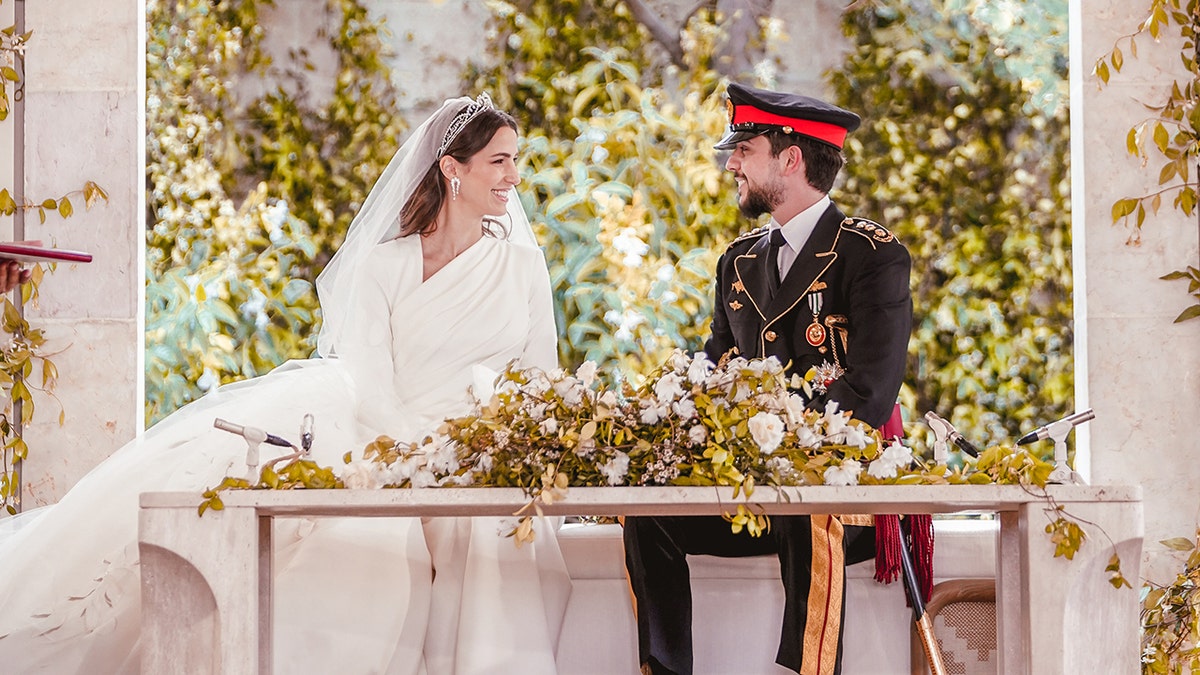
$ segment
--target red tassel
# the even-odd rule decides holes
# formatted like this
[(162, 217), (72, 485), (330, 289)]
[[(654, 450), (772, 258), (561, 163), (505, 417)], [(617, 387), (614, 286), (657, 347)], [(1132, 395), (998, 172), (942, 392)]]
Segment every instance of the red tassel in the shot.
[[(875, 579), (882, 583), (891, 583), (900, 577), (902, 570), (899, 548), (903, 537), (911, 552), (919, 590), (927, 603), (932, 593), (933, 574), (934, 532), (931, 514), (916, 514), (905, 516), (907, 522), (907, 536), (903, 535), (900, 526), (900, 516), (889, 514), (875, 515), (876, 535), (876, 558)], [(881, 435), (886, 441), (903, 439), (904, 432), (900, 406), (897, 402), (890, 418), (880, 429)]]
[(931, 514), (913, 514), (905, 517), (908, 521), (907, 533), (911, 544), (915, 571), (919, 588), (924, 599), (928, 601), (932, 593), (933, 577), (934, 531)]
[(932, 594), (933, 578), (934, 531), (931, 514), (916, 514), (903, 516), (907, 522), (903, 539), (900, 524), (900, 516), (889, 514), (880, 514), (875, 516), (876, 536), (876, 553), (875, 580), (882, 583), (890, 583), (896, 581), (902, 573), (900, 548), (902, 540), (912, 553), (913, 563), (919, 590), (927, 602)]
[(875, 518), (875, 535), (876, 553), (875, 580), (881, 583), (891, 583), (899, 578), (902, 570), (900, 554), (901, 536), (899, 521), (899, 516), (890, 514), (877, 514)]

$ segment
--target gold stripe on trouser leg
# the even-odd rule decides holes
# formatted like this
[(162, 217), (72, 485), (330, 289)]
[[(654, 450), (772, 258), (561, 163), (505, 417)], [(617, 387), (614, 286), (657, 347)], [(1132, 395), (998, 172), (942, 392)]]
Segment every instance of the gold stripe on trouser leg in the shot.
[(811, 516), (812, 558), (811, 572), (801, 668), (800, 675), (826, 675), (835, 671), (845, 572), (843, 542), (844, 529), (838, 519), (831, 515), (819, 514)]

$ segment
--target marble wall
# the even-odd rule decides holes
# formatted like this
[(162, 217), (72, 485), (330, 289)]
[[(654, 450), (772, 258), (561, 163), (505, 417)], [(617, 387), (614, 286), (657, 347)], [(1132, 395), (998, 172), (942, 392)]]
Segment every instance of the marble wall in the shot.
[(43, 329), (61, 377), (53, 396), (37, 395), (34, 420), (25, 433), (31, 456), (25, 467), (25, 508), (57, 501), (87, 470), (135, 435), (141, 426), (141, 334), (139, 314), (142, 279), (141, 195), (140, 44), (141, 13), (136, 0), (44, 0), (24, 3), (26, 28), (34, 32), (26, 54), (25, 129), (12, 131), (24, 141), (8, 140), (2, 164), (10, 168), (12, 153), (23, 150), (25, 163), (24, 191), (31, 198), (61, 197), (92, 179), (108, 192), (111, 200), (85, 211), (81, 195), (73, 195), (76, 214), (65, 220), (51, 214), (42, 225), (35, 213), (27, 218), (26, 236), (66, 248), (87, 250), (95, 256), (91, 264), (62, 265), (42, 283), (40, 300), (25, 311), (30, 322)]
[(1156, 191), (1159, 161), (1153, 159), (1145, 166), (1124, 150), (1127, 130), (1149, 116), (1143, 104), (1162, 102), (1174, 79), (1187, 80), (1179, 61), (1179, 42), (1139, 39), (1136, 59), (1123, 41), (1126, 67), (1103, 88), (1091, 71), (1096, 58), (1110, 51), (1119, 38), (1132, 32), (1144, 17), (1149, 2), (1122, 0), (1072, 0), (1072, 139), (1075, 300), (1077, 332), (1077, 407), (1093, 406), (1097, 419), (1083, 427), (1090, 451), (1085, 469), (1094, 484), (1139, 482), (1145, 490), (1146, 543), (1143, 570), (1146, 577), (1165, 582), (1173, 578), (1180, 556), (1167, 553), (1157, 542), (1168, 537), (1194, 536), (1200, 499), (1200, 466), (1194, 461), (1200, 446), (1200, 321), (1171, 323), (1189, 303), (1185, 283), (1159, 281), (1158, 276), (1189, 265), (1200, 266), (1200, 223), (1172, 209), (1168, 198), (1159, 214), (1148, 220), (1138, 236), (1130, 228), (1113, 225), (1110, 212), (1113, 201)]

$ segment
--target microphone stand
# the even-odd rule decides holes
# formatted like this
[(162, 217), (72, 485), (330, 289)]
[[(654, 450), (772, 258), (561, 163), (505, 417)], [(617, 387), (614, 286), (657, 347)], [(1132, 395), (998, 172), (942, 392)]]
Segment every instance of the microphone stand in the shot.
[(1047, 425), (1047, 435), (1054, 441), (1054, 454), (1055, 466), (1048, 478), (1048, 483), (1059, 484), (1068, 483), (1078, 485), (1086, 484), (1079, 473), (1070, 468), (1067, 461), (1068, 453), (1066, 443), (1066, 438), (1075, 425), (1068, 419), (1062, 419)]
[[(260, 450), (259, 445), (264, 442), (268, 444), (293, 449), (293, 454), (279, 459), (285, 459), (289, 457), (297, 457), (307, 450), (302, 451), (285, 439), (255, 427), (235, 424), (220, 418), (214, 418), (213, 427), (241, 436), (247, 443), (246, 463), (247, 469), (247, 479), (253, 484), (259, 479)], [(311, 419), (307, 441), (311, 445)], [(272, 465), (278, 459), (271, 462)]]

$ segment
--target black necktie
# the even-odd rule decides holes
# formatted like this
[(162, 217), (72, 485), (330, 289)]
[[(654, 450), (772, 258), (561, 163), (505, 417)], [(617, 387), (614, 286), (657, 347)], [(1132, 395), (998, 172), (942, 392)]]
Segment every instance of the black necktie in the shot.
[(779, 248), (787, 243), (781, 229), (777, 228), (771, 231), (767, 255), (767, 274), (769, 290), (771, 297), (775, 295), (779, 288), (781, 281), (779, 270), (778, 257)]

